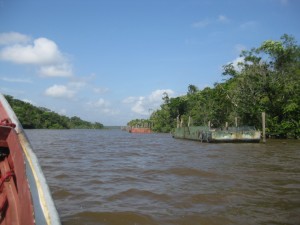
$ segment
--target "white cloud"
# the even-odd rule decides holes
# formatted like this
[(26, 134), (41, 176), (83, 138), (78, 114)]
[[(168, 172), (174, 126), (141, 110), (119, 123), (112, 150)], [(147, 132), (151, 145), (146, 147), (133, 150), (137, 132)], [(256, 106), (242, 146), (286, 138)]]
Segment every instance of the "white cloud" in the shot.
[(4, 60), (19, 64), (38, 64), (42, 65), (56, 63), (63, 61), (64, 59), (57, 46), (54, 42), (46, 38), (39, 38), (34, 40), (33, 44), (15, 44), (4, 48), (1, 52), (0, 56), (2, 60)]
[(207, 19), (203, 19), (203, 20), (195, 22), (192, 24), (192, 27), (197, 28), (203, 28), (208, 26), (211, 22), (211, 21)]
[(229, 18), (224, 15), (219, 15), (218, 18), (212, 18), (208, 19), (208, 18), (195, 22), (192, 25), (192, 27), (197, 28), (204, 28), (210, 25), (222, 23), (223, 24), (230, 22)]
[(51, 65), (47, 66), (43, 66), (39, 69), (39, 73), (43, 76), (48, 77), (68, 77), (72, 76), (72, 70), (71, 65), (70, 65), (66, 63), (62, 63), (62, 64)]
[(162, 89), (164, 90), (158, 89), (160, 90), (156, 90), (152, 92), (149, 96), (149, 100), (150, 102), (154, 102), (158, 103), (157, 102), (161, 103), (163, 94), (166, 93), (170, 96), (172, 96), (174, 93), (174, 91), (170, 89)]
[(235, 70), (240, 71), (241, 71), (241, 67), (240, 67), (239, 63), (244, 62), (244, 57), (238, 57), (232, 61), (227, 64), (232, 63), (233, 66)]
[(104, 88), (98, 87), (100, 88), (93, 88), (94, 93), (101, 94), (103, 94), (109, 91), (109, 89), (108, 88)]
[(122, 101), (125, 104), (131, 105), (131, 111), (138, 114), (146, 116), (151, 114), (151, 111), (156, 109), (161, 105), (163, 100), (162, 99), (164, 93), (167, 93), (170, 97), (174, 95), (174, 91), (170, 89), (160, 89), (152, 92), (149, 96), (145, 97), (145, 96), (136, 97), (132, 97), (132, 96), (127, 98)]
[(133, 106), (131, 108), (132, 111), (138, 114), (143, 115), (147, 115), (149, 114), (146, 107), (147, 106), (146, 102), (148, 101), (144, 98), (146, 97), (139, 97), (135, 102)]
[(128, 97), (122, 101), (123, 103), (127, 104), (134, 103), (137, 99), (138, 101), (138, 97), (134, 97), (130, 96), (132, 97)]
[(7, 33), (0, 33), (0, 45), (8, 45), (18, 43), (26, 43), (30, 41), (32, 39), (29, 36), (15, 32), (11, 32)]
[(52, 97), (59, 98), (70, 98), (74, 97), (75, 93), (75, 91), (71, 89), (64, 85), (54, 85), (45, 90), (45, 95)]
[(77, 93), (86, 87), (87, 84), (85, 80), (80, 78), (74, 77), (72, 77), (70, 81), (64, 85), (60, 85), (56, 84), (46, 89), (44, 93), (47, 96), (58, 98), (74, 98)]
[(91, 102), (90, 104), (95, 107), (108, 107), (109, 105), (109, 103), (102, 98), (99, 99), (95, 102)]
[(63, 108), (61, 109), (60, 109), (58, 113), (61, 115), (67, 115), (67, 110)]
[(218, 17), (218, 21), (222, 23), (226, 23), (230, 21), (229, 20), (226, 16), (223, 15), (219, 15)]
[(242, 29), (245, 30), (248, 29), (246, 30), (251, 29), (252, 29), (256, 28), (258, 24), (257, 23), (256, 21), (248, 21), (243, 23), (240, 25), (241, 30)]
[(5, 44), (5, 46), (0, 51), (0, 60), (11, 62), (17, 64), (27, 64), (37, 66), (39, 71), (40, 75), (48, 77), (67, 77), (72, 76), (72, 67), (67, 58), (59, 49), (55, 42), (49, 39), (43, 37), (30, 41), (29, 37), (25, 35), (17, 33), (2, 33), (0, 36), (0, 43)]
[(86, 82), (83, 80), (74, 80), (70, 82), (69, 81), (68, 85), (70, 88), (74, 88), (74, 89), (78, 90), (86, 86)]
[(33, 82), (29, 79), (25, 79), (13, 78), (1, 77), (0, 80), (7, 82), (16, 83), (31, 83)]
[(111, 103), (108, 101), (102, 98), (100, 98), (96, 101), (91, 101), (87, 103), (87, 106), (91, 109), (99, 112), (102, 113), (110, 115), (114, 115), (118, 114), (118, 111), (111, 108)]
[(22, 99), (22, 101), (29, 103), (36, 106), (37, 104), (31, 100), (27, 99)]
[(236, 53), (239, 54), (242, 52), (242, 51), (247, 49), (246, 46), (245, 46), (241, 44), (236, 44), (234, 47)]

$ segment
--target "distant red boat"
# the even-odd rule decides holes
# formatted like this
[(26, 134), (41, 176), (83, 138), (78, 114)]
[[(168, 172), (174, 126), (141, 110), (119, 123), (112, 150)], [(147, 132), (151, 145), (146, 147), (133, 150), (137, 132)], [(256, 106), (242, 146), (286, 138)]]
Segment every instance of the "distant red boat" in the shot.
[(130, 133), (152, 133), (151, 129), (149, 128), (137, 128), (131, 127), (129, 130)]
[(12, 109), (2, 94), (0, 94), (0, 225), (38, 225), (42, 224), (49, 225), (60, 225), (61, 223), (46, 181), (41, 169), (38, 160), (29, 143), (21, 125)]

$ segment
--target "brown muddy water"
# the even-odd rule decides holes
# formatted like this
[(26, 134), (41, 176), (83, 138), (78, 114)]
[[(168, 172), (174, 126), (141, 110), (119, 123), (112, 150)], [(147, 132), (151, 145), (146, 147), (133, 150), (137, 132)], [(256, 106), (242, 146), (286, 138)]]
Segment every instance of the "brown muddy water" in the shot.
[(63, 225), (198, 225), (259, 224), (300, 224), (300, 141), (270, 141), (265, 144), (210, 144), (174, 139), (168, 134), (133, 134), (117, 130), (25, 130), (38, 157), (49, 185)]

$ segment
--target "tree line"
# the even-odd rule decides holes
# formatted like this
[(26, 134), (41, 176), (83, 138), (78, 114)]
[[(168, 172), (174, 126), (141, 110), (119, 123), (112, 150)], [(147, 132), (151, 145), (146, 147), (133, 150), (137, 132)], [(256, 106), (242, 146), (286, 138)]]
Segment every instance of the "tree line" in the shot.
[(16, 99), (9, 95), (5, 95), (5, 97), (17, 116), (24, 129), (99, 129), (103, 128), (103, 124), (97, 122), (93, 123), (83, 120), (77, 116), (69, 117), (61, 115), (46, 108), (33, 106), (32, 104)]
[(158, 132), (169, 132), (176, 127), (176, 123), (178, 116), (186, 125), (189, 117), (191, 117), (194, 125), (207, 125), (209, 120), (214, 127), (223, 127), (227, 121), (232, 126), (235, 122), (235, 118), (238, 118), (239, 124), (255, 126), (259, 129), (261, 128), (261, 113), (266, 112), (266, 118), (267, 134), (282, 137), (300, 138), (300, 47), (293, 36), (285, 34), (277, 41), (270, 40), (264, 41), (259, 47), (242, 51), (240, 56), (242, 60), (237, 65), (230, 63), (223, 66), (223, 70), (224, 82), (215, 83), (213, 87), (207, 87), (202, 90), (192, 84), (188, 86), (187, 94), (179, 97), (171, 98), (164, 92), (163, 103), (159, 109), (153, 112), (147, 122), (154, 124), (152, 130)]

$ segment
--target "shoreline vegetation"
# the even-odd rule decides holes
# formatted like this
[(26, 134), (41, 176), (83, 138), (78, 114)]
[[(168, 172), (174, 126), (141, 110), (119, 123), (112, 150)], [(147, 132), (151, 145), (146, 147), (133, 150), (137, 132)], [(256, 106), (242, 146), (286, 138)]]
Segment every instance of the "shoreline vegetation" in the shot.
[[(268, 137), (300, 139), (300, 47), (292, 36), (285, 34), (278, 41), (268, 40), (263, 42), (258, 48), (253, 48), (250, 50), (243, 50), (240, 55), (239, 62), (224, 65), (222, 75), (227, 78), (221, 83), (215, 83), (213, 87), (209, 87), (199, 90), (197, 86), (190, 84), (186, 94), (178, 97), (169, 97), (167, 93), (164, 93), (162, 98), (163, 102), (159, 109), (153, 111), (148, 119), (135, 119), (128, 122), (127, 126), (136, 127), (150, 126), (153, 132), (168, 133), (173, 131), (177, 126), (178, 121), (184, 126), (204, 126), (210, 123), (212, 128), (221, 128), (225, 126), (233, 126), (237, 123), (244, 126), (253, 126), (261, 130), (261, 113), (266, 112), (266, 132)], [(33, 106), (32, 104), (19, 100), (9, 95), (5, 95), (5, 97), (13, 109), (20, 121), (24, 129), (104, 129), (104, 125), (98, 122), (93, 123), (83, 120), (77, 116), (69, 117), (61, 115), (46, 108)]]
[(229, 126), (234, 126), (237, 119), (239, 125), (248, 126), (253, 126), (261, 130), (262, 119), (260, 118), (263, 111), (266, 115), (266, 132), (268, 137), (300, 139), (300, 47), (292, 36), (285, 34), (278, 41), (268, 40), (264, 42), (257, 48), (242, 51), (240, 55), (238, 63), (230, 63), (223, 66), (223, 70), (224, 82), (214, 84), (214, 87), (207, 87), (202, 90), (192, 84), (188, 86), (187, 94), (179, 97), (170, 97), (165, 92), (163, 96), (163, 103), (158, 110), (154, 111), (148, 119), (135, 119), (128, 122), (128, 126), (142, 127), (145, 124), (151, 124), (151, 128), (153, 132), (170, 132), (176, 128), (178, 119), (184, 127), (189, 124), (195, 126), (205, 126), (209, 123), (216, 128), (222, 128), (226, 124)]
[(83, 120), (77, 116), (69, 117), (61, 115), (46, 108), (33, 106), (32, 104), (16, 99), (9, 95), (5, 95), (5, 97), (11, 106), (23, 127), (25, 129), (103, 129), (104, 125), (98, 122), (93, 123)]

